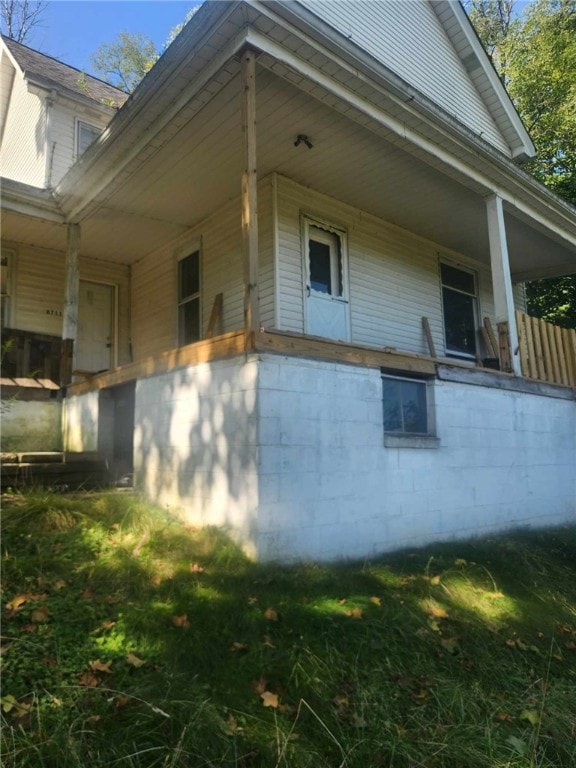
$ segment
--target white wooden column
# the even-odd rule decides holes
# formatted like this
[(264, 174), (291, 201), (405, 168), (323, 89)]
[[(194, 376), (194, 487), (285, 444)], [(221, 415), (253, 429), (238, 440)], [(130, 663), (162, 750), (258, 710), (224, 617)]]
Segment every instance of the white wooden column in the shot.
[(491, 265), (492, 281), (496, 320), (500, 331), (503, 330), (501, 324), (506, 323), (510, 353), (511, 368), (515, 375), (521, 376), (521, 372), (518, 337), (508, 251), (502, 199), (497, 194), (486, 199)]
[(69, 224), (66, 262), (65, 269), (65, 292), (63, 310), (62, 353), (61, 366), (61, 386), (70, 383), (73, 366), (73, 360), (75, 352), (74, 348), (77, 336), (78, 322), (79, 278), (80, 234), (80, 224)]
[(241, 59), (242, 105), (242, 121), (244, 164), (242, 179), (242, 224), (244, 255), (244, 310), (246, 349), (250, 348), (259, 327), (258, 278), (258, 231), (257, 208), (257, 171), (256, 148), (256, 95), (255, 62), (256, 55), (253, 50), (247, 49), (243, 53)]

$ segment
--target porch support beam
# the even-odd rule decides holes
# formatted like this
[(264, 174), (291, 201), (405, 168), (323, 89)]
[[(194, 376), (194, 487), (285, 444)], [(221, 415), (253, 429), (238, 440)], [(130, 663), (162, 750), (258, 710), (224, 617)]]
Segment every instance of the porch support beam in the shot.
[(496, 320), (500, 336), (507, 336), (509, 353), (509, 362), (504, 362), (502, 353), (501, 360), (504, 364), (504, 370), (508, 369), (517, 376), (521, 376), (521, 369), (518, 337), (508, 251), (502, 198), (497, 195), (492, 195), (486, 200), (491, 264), (492, 281)]
[(63, 311), (62, 351), (60, 385), (65, 386), (71, 382), (78, 325), (79, 279), (80, 234), (80, 224), (69, 224), (65, 273), (65, 293)]
[(242, 223), (244, 262), (244, 313), (246, 350), (253, 349), (255, 336), (259, 326), (258, 273), (258, 230), (257, 207), (257, 165), (256, 142), (256, 89), (255, 66), (256, 52), (248, 48), (242, 52), (241, 61), (242, 111), (242, 121), (244, 164), (242, 179)]

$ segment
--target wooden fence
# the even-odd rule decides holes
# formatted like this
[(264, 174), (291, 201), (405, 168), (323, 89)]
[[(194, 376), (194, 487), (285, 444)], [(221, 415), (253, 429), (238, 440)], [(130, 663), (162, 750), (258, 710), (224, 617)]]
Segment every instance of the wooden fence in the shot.
[(562, 385), (576, 387), (576, 330), (570, 329), (564, 329), (520, 312), (516, 312), (519, 342), (519, 349), (522, 373), (525, 377)]

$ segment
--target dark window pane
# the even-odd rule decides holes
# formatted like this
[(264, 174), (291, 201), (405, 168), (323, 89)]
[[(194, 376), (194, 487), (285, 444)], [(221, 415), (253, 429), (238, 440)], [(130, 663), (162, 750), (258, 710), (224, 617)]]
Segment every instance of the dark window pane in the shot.
[(87, 124), (79, 123), (78, 126), (78, 156), (82, 155), (101, 133), (101, 129)]
[(474, 275), (470, 273), (442, 263), (441, 268), (442, 285), (450, 287), (473, 295), (475, 295)]
[(389, 378), (383, 378), (384, 426), (386, 432), (402, 432), (402, 417), (400, 387), (400, 382)]
[(200, 261), (198, 251), (179, 261), (179, 299), (180, 301), (199, 292), (200, 288), (200, 271), (199, 267)]
[(310, 239), (309, 242), (310, 284), (311, 288), (316, 291), (326, 293), (331, 293), (331, 281), (330, 246), (326, 244)]
[(407, 433), (420, 434), (424, 434), (428, 433), (427, 422), (426, 399), (426, 384), (407, 381), (401, 381), (403, 421), (403, 431)]
[(179, 307), (179, 339), (181, 346), (200, 340), (200, 300), (197, 298), (186, 302)]
[(443, 299), (444, 319), (447, 349), (448, 352), (475, 355), (476, 351), (476, 334), (474, 312), (474, 298), (446, 288), (442, 288)]

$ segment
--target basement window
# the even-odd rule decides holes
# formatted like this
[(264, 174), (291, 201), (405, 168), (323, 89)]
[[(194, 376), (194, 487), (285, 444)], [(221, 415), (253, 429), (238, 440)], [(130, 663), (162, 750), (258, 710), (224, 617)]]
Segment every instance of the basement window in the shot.
[(446, 355), (466, 359), (475, 359), (476, 353), (477, 301), (476, 278), (474, 272), (443, 263), (440, 264)]
[(200, 339), (200, 252), (196, 251), (178, 261), (178, 342), (180, 346), (196, 342)]
[(434, 434), (434, 426), (431, 381), (426, 379), (411, 378), (398, 375), (384, 374), (382, 378), (383, 386), (383, 409), (385, 441), (386, 447), (436, 447), (439, 443)]

